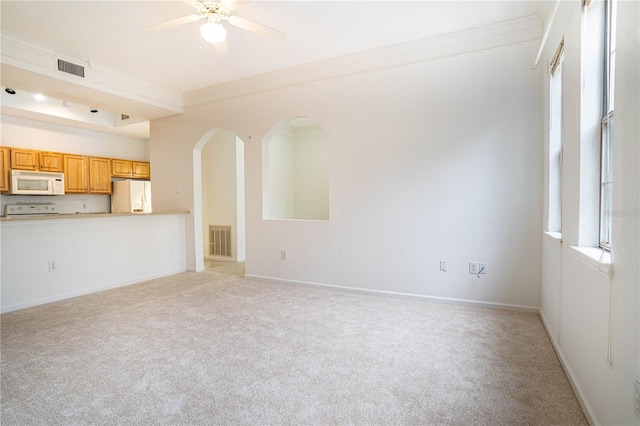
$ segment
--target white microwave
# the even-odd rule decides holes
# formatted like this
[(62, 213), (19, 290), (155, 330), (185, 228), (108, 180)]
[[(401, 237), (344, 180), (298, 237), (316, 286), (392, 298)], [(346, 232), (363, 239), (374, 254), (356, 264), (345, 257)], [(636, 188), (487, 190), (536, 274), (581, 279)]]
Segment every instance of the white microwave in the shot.
[(11, 170), (10, 177), (10, 194), (33, 195), (65, 195), (64, 174), (62, 173), (29, 171)]

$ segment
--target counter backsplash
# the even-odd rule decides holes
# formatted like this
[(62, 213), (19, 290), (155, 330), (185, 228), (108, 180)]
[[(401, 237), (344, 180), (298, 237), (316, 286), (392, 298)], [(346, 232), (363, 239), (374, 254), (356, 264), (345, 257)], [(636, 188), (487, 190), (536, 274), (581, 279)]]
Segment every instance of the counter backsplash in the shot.
[(109, 213), (111, 210), (110, 195), (69, 194), (58, 196), (44, 196), (22, 195), (3, 195), (0, 195), (0, 215), (4, 217), (7, 204), (57, 204), (59, 214), (72, 213), (91, 213), (102, 212)]

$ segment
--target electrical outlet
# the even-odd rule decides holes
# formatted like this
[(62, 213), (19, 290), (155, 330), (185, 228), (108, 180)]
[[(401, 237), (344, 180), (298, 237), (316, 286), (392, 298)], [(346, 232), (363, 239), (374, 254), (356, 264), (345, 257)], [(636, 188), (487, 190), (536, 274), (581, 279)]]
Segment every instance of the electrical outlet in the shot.
[(440, 271), (445, 272), (447, 272), (448, 268), (448, 264), (447, 260), (441, 260), (440, 263)]
[(469, 274), (478, 274), (479, 266), (478, 262), (469, 262)]
[(49, 261), (48, 264), (48, 268), (49, 272), (57, 272), (57, 262), (53, 261)]
[(640, 383), (637, 379), (634, 382), (634, 408), (636, 416), (640, 417)]
[(487, 264), (484, 262), (479, 262), (478, 265), (478, 274), (486, 274), (487, 272)]
[(287, 250), (282, 250), (281, 253), (281, 260), (288, 260), (288, 254)]

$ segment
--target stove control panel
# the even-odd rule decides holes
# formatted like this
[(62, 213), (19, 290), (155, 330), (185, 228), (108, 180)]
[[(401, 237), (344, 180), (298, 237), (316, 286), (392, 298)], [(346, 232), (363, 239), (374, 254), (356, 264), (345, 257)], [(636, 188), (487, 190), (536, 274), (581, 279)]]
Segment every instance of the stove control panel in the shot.
[(39, 215), (54, 214), (58, 214), (57, 205), (53, 204), (16, 204), (12, 205), (6, 205), (5, 213), (7, 216), (18, 215)]

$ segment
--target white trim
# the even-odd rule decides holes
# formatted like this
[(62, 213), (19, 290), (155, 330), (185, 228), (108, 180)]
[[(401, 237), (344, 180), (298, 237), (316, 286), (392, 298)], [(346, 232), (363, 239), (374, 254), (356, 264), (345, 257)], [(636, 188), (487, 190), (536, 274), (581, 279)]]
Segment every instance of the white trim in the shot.
[(553, 8), (550, 16), (548, 21), (544, 27), (544, 33), (532, 68), (535, 69), (537, 68), (540, 62), (541, 56), (543, 51), (555, 18), (555, 16), (559, 7), (561, 0), (557, 0)]
[(587, 398), (575, 374), (569, 365), (559, 345), (552, 336), (542, 309), (539, 310), (541, 321), (552, 345), (552, 346), (569, 381), (586, 418), (590, 425), (598, 426), (601, 424), (598, 420), (594, 410)]
[(3, 307), (1, 313), (6, 313), (55, 302), (65, 300), (76, 297), (100, 292), (111, 289), (140, 283), (155, 279), (173, 275), (185, 272), (185, 268), (177, 270), (144, 276), (132, 279), (114, 283), (103, 286), (80, 290), (53, 296), (47, 297), (24, 303)]
[(578, 259), (595, 269), (599, 272), (609, 277), (611, 276), (612, 270), (611, 254), (608, 252), (602, 249), (594, 247), (585, 247), (571, 246), (571, 248)]
[(225, 257), (209, 255), (205, 255), (204, 257), (207, 261), (208, 260), (233, 263), (240, 263), (245, 261), (245, 259), (244, 258), (238, 259), (239, 258)]
[(460, 305), (484, 308), (508, 310), (514, 311), (534, 313), (539, 313), (539, 308), (530, 306), (498, 303), (465, 299), (450, 298), (431, 296), (409, 293), (393, 292), (352, 287), (320, 283), (293, 280), (256, 275), (249, 274), (245, 274), (245, 278), (270, 283), (314, 287), (318, 287), (340, 291), (351, 292), (363, 294), (413, 299), (434, 302)]
[(563, 240), (562, 239), (562, 235), (560, 232), (556, 232), (544, 231), (544, 234), (547, 236), (549, 240), (554, 242), (560, 245), (562, 245)]
[(186, 108), (252, 94), (342, 77), (442, 61), (463, 58), (473, 55), (484, 54), (530, 45), (538, 45), (541, 35), (541, 24), (537, 14), (526, 17), (464, 31), (358, 53), (297, 66), (262, 74), (191, 91), (184, 94), (184, 107)]

